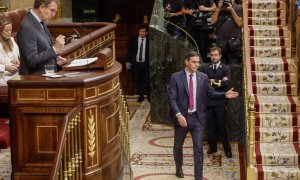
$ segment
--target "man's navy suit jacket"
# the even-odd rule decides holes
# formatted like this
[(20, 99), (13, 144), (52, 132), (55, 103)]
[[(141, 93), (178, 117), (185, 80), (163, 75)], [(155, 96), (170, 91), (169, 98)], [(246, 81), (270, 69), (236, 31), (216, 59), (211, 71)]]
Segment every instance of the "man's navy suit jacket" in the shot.
[[(189, 95), (189, 90), (187, 80), (187, 76), (185, 70), (183, 70), (172, 74), (169, 84), (168, 89), (169, 104), (171, 108), (169, 117), (169, 121), (173, 121), (177, 125), (179, 125), (176, 115), (177, 113), (181, 113), (186, 119), (188, 115)], [(205, 128), (206, 118), (207, 95), (213, 98), (218, 98), (225, 99), (225, 93), (217, 92), (213, 90), (209, 84), (209, 80), (206, 74), (200, 72), (196, 72), (196, 84), (197, 82), (196, 91), (196, 108), (198, 120), (199, 120), (201, 125)]]
[[(214, 86), (212, 87), (218, 92), (226, 92), (228, 89), (230, 84), (231, 76), (230, 67), (222, 63), (221, 62), (219, 66), (214, 72), (212, 64), (207, 64), (203, 66), (203, 72), (207, 75), (209, 79), (221, 80), (221, 86), (220, 87)], [(208, 106), (225, 106), (226, 104), (226, 99), (213, 99), (209, 97), (208, 98)], [(225, 77), (229, 78), (227, 79), (229, 80), (222, 80)]]
[(25, 74), (41, 74), (45, 73), (44, 66), (46, 64), (52, 64), (56, 65), (56, 61), (57, 55), (53, 49), (53, 45), (52, 38), (47, 35), (46, 31), (42, 27), (40, 22), (29, 12), (28, 12), (22, 21), (19, 29), (17, 33), (17, 41), (19, 46), (20, 52), (20, 74), (24, 75)]
[[(128, 49), (128, 53), (127, 62), (130, 62), (133, 66), (136, 62), (136, 58), (139, 44), (138, 43), (138, 37), (134, 37), (131, 42)], [(148, 65), (149, 63), (149, 39), (150, 38), (146, 37), (146, 41), (145, 45), (146, 43), (145, 52), (145, 61)]]

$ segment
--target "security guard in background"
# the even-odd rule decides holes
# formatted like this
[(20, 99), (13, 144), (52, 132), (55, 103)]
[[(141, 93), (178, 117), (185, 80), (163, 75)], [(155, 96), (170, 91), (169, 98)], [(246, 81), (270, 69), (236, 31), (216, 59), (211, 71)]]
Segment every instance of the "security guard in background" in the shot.
[[(212, 154), (217, 152), (217, 141), (220, 136), (223, 146), (226, 157), (231, 158), (232, 154), (231, 149), (228, 138), (228, 133), (225, 118), (226, 109), (225, 108), (226, 103), (226, 99), (208, 99), (207, 116), (207, 129), (208, 133), (209, 149), (206, 154)], [(210, 50), (210, 57), (212, 63), (207, 64), (203, 66), (203, 70), (207, 75), (210, 80), (210, 84), (216, 91), (221, 92), (226, 92), (228, 89), (230, 81), (230, 67), (220, 62), (222, 55), (221, 48), (217, 47), (212, 47)]]

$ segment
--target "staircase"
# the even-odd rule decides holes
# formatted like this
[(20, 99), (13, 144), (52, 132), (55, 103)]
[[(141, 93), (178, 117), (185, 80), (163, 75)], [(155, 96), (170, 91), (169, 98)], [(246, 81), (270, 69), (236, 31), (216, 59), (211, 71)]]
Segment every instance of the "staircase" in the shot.
[(286, 2), (279, 0), (248, 0), (247, 4), (248, 10), (248, 31), (249, 35), (251, 71), (253, 92), (255, 96), (255, 140), (254, 151), (256, 163), (255, 171), (257, 180), (280, 179), (284, 180), (293, 179), (300, 179), (300, 172), (299, 168), (300, 162), (299, 131), (300, 115), (298, 114), (300, 106), (299, 101), (297, 96), (298, 78), (297, 68), (294, 59), (292, 59), (291, 44), (290, 40), (291, 34), (288, 30), (285, 23), (286, 22), (285, 11)]

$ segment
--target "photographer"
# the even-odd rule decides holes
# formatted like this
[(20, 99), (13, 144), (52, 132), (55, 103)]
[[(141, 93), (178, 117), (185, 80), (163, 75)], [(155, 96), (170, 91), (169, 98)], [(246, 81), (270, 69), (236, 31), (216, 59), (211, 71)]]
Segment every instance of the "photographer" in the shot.
[(213, 0), (184, 0), (182, 12), (187, 15), (186, 16), (186, 22), (187, 30), (189, 33), (194, 39), (195, 40), (198, 47), (201, 55), (202, 61), (207, 62), (208, 62), (207, 55), (209, 47), (209, 33), (213, 30), (213, 26), (210, 25), (210, 19), (213, 11), (215, 11), (216, 7), (216, 6)]
[(242, 4), (241, 0), (219, 0), (217, 8), (211, 19), (211, 23), (216, 25), (217, 46), (221, 47), (223, 54), (223, 59), (226, 64), (237, 64), (242, 62), (242, 36), (243, 16), (243, 11)]
[[(185, 21), (182, 11), (181, 13), (183, 5), (182, 0), (165, 0), (163, 1), (164, 13), (164, 19), (165, 19), (171, 23), (166, 22), (165, 27), (167, 31), (171, 36), (178, 37), (183, 36), (182, 31), (177, 27), (184, 28), (185, 26)], [(175, 24), (176, 26), (172, 25)], [(171, 24), (172, 22), (174, 24)]]

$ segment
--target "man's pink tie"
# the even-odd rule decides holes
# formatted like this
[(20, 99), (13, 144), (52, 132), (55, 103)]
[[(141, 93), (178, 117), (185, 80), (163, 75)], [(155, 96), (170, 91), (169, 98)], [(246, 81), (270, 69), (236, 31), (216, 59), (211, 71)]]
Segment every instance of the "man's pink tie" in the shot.
[(190, 74), (189, 89), (189, 109), (192, 110), (194, 109), (194, 99), (193, 84), (193, 74)]

